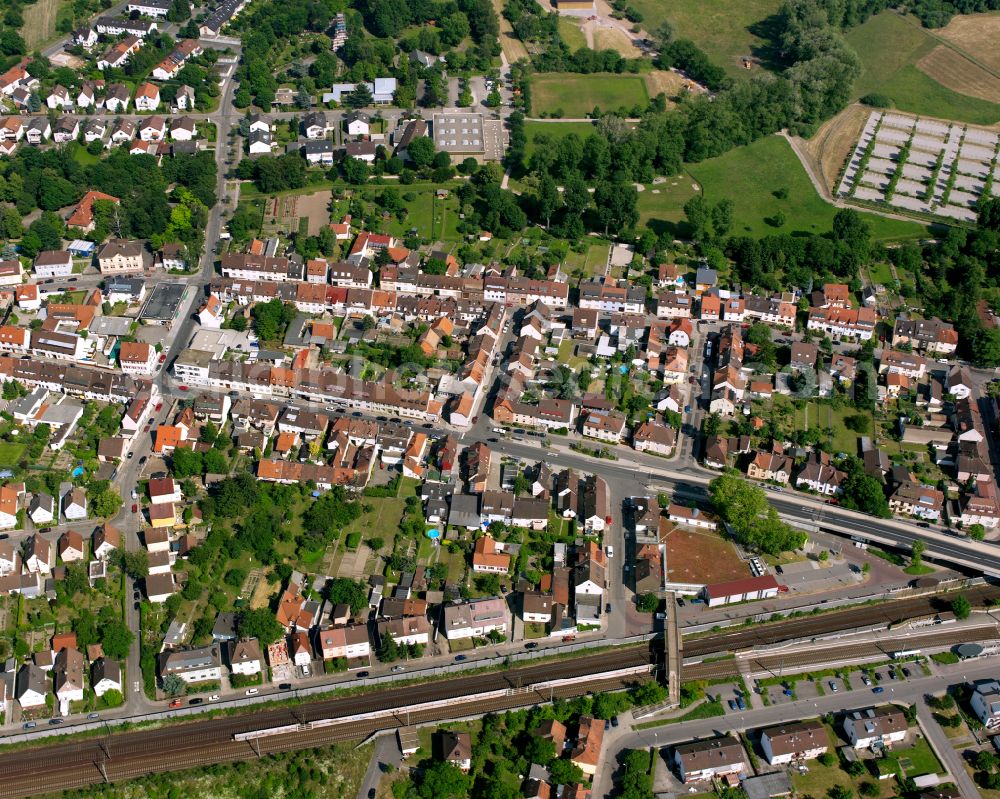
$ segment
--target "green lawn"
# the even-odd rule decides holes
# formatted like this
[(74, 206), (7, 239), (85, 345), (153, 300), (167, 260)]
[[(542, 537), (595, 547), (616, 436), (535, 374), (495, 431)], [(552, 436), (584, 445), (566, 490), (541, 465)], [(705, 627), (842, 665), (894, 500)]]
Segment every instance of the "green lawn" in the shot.
[(938, 42), (916, 24), (906, 20), (894, 11), (885, 11), (846, 33), (847, 41), (858, 54), (862, 63), (862, 72), (854, 87), (855, 98), (871, 93), (887, 94), (899, 110), (977, 124), (993, 124), (1000, 120), (1000, 105), (957, 93), (941, 85), (919, 70), (914, 64), (937, 46)]
[[(904, 770), (907, 776), (912, 777), (943, 772), (943, 768), (924, 737), (915, 741), (913, 746), (905, 749), (893, 749), (886, 759), (901, 764), (900, 770)], [(901, 767), (905, 765), (905, 769)]]
[(632, 5), (643, 14), (643, 28), (652, 33), (665, 20), (673, 27), (675, 38), (686, 38), (692, 40), (716, 63), (725, 68), (732, 74), (749, 74), (741, 67), (741, 57), (754, 55), (767, 63), (769, 56), (767, 49), (767, 20), (778, 12), (781, 6), (780, 0), (748, 0), (744, 2), (729, 0), (677, 0), (667, 3), (657, 0), (633, 0)]
[(0, 442), (0, 467), (9, 468), (13, 468), (17, 466), (27, 446), (16, 442)]
[(666, 179), (665, 183), (645, 185), (644, 191), (639, 193), (637, 206), (640, 217), (640, 224), (649, 226), (658, 233), (661, 227), (675, 225), (684, 219), (683, 205), (690, 199), (699, 193), (695, 183), (686, 173)]
[(560, 37), (569, 49), (572, 51), (587, 47), (586, 40), (579, 24), (571, 18), (561, 16), (558, 20), (558, 29)]
[(552, 122), (528, 121), (524, 124), (527, 143), (525, 151), (529, 158), (536, 148), (536, 137), (542, 135), (550, 141), (555, 141), (574, 132), (581, 140), (585, 140), (594, 130), (594, 122)]
[[(789, 144), (779, 136), (770, 136), (744, 147), (737, 148), (721, 156), (689, 166), (690, 173), (701, 186), (706, 199), (712, 204), (728, 197), (735, 204), (732, 234), (758, 237), (769, 234), (825, 233), (830, 230), (836, 209), (818, 195)], [(902, 239), (926, 236), (928, 232), (925, 225), (889, 219), (870, 214), (862, 214), (871, 226), (875, 239)], [(785, 224), (780, 228), (768, 223), (779, 211), (785, 216)], [(780, 189), (785, 189), (788, 195), (782, 200), (774, 195)]]
[(545, 73), (531, 77), (532, 116), (537, 116), (543, 113), (570, 118), (584, 118), (598, 106), (602, 111), (616, 110), (623, 107), (628, 110), (637, 105), (644, 105), (649, 101), (644, 79), (635, 75), (624, 75), (600, 73), (587, 75), (566, 73)]

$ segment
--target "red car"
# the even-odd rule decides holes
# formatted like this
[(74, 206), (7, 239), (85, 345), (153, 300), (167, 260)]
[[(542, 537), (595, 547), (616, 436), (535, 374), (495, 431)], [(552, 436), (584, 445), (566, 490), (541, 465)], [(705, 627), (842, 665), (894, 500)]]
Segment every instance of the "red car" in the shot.
[(175, 699), (169, 703), (169, 708), (176, 708), (181, 707), (183, 701), (179, 699)]
[(186, 385), (180, 385), (179, 388), (179, 390), (184, 391), (188, 391), (189, 389), (190, 388)]
[(162, 353), (159, 357), (159, 363), (164, 363), (167, 357), (166, 353)]
[(138, 509), (137, 503), (133, 503), (131, 508), (133, 513), (137, 513)]
[(157, 404), (155, 408), (155, 411), (158, 412), (162, 409), (163, 403), (161, 402)]

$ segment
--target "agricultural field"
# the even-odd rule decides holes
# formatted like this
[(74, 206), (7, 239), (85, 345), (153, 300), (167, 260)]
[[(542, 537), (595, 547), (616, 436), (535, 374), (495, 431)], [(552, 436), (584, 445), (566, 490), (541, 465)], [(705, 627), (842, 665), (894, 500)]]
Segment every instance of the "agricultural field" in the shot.
[(37, 0), (37, 2), (23, 7), (23, 15), (24, 23), (21, 34), (29, 51), (52, 38), (56, 31), (56, 25), (61, 10), (64, 4), (63, 0)]
[(992, 103), (1000, 103), (1000, 78), (988, 72), (949, 46), (939, 45), (916, 63), (918, 69), (945, 87), (966, 95)]
[[(837, 210), (818, 195), (787, 141), (777, 136), (770, 136), (745, 147), (736, 148), (725, 155), (689, 166), (690, 175), (700, 184), (706, 200), (713, 204), (727, 197), (735, 203), (732, 234), (760, 236), (772, 233), (826, 233)], [(865, 215), (875, 238), (889, 240), (919, 237), (927, 233), (924, 225), (885, 218), (874, 215)], [(784, 218), (784, 225), (776, 227), (779, 212)]]
[(997, 47), (997, 42), (1000, 37), (1000, 12), (990, 12), (977, 14), (955, 15), (946, 27), (933, 31), (936, 35), (954, 45), (963, 51), (972, 54), (975, 59), (993, 71), (1000, 72), (1000, 51)]
[(750, 0), (737, 4), (729, 0), (678, 0), (672, 3), (665, 3), (660, 0), (633, 0), (632, 5), (644, 15), (643, 28), (652, 33), (665, 21), (671, 24), (676, 38), (686, 38), (692, 40), (716, 63), (735, 76), (749, 74), (742, 68), (742, 57), (753, 57), (765, 65), (771, 62), (767, 32), (767, 20), (778, 12), (781, 6), (780, 0)]
[(534, 76), (531, 80), (532, 104), (532, 116), (546, 114), (570, 118), (584, 118), (597, 107), (605, 111), (622, 108), (629, 109), (637, 105), (644, 105), (649, 101), (644, 80), (639, 76), (598, 73), (587, 75), (563, 73), (545, 73)]
[[(889, 97), (896, 108), (912, 113), (987, 125), (1000, 121), (1000, 105), (971, 94), (976, 91), (981, 95), (992, 87), (991, 75), (971, 61), (954, 52), (949, 56), (931, 55), (939, 45), (938, 40), (912, 20), (892, 11), (885, 11), (846, 33), (847, 41), (859, 55), (862, 63), (862, 72), (854, 87), (856, 98), (875, 93)], [(936, 79), (949, 82), (945, 86)]]
[(685, 526), (677, 526), (665, 537), (667, 582), (711, 584), (739, 579), (750, 576), (748, 566), (738, 555), (732, 543), (715, 533), (695, 530)]

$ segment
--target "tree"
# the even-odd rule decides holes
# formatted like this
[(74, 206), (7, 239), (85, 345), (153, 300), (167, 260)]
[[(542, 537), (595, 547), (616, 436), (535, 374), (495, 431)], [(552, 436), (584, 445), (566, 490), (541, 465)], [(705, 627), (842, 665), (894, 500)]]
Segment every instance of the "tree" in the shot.
[(370, 175), (369, 165), (364, 161), (354, 157), (345, 157), (341, 163), (341, 168), (343, 172), (345, 180), (352, 185), (359, 185), (367, 182)]
[(135, 637), (133, 633), (124, 622), (118, 619), (102, 622), (101, 631), (101, 641), (104, 654), (110, 658), (122, 661), (126, 660)]
[(982, 771), (991, 772), (997, 767), (998, 761), (996, 755), (988, 750), (984, 750), (977, 753), (974, 759), (974, 764), (976, 769)]
[(266, 608), (260, 608), (242, 611), (237, 620), (237, 626), (240, 636), (246, 638), (256, 638), (265, 647), (278, 641), (284, 634), (284, 629), (270, 610)]
[(385, 663), (389, 663), (394, 662), (399, 659), (400, 655), (399, 646), (391, 635), (385, 633), (382, 637), (378, 653), (379, 660)]
[(637, 602), (637, 609), (642, 612), (649, 613), (654, 612), (658, 607), (660, 602), (656, 594), (650, 593), (639, 595)]
[(144, 549), (129, 551), (120, 548), (114, 550), (113, 558), (115, 565), (133, 580), (137, 580), (145, 577), (148, 573), (148, 552)]
[(985, 537), (985, 528), (982, 524), (974, 523), (967, 528), (967, 533), (970, 538), (977, 541), (982, 541)]
[(368, 591), (365, 583), (347, 578), (337, 578), (328, 583), (328, 600), (333, 604), (346, 604), (350, 606), (352, 613), (358, 613), (368, 605)]
[(554, 179), (547, 173), (540, 179), (536, 197), (536, 203), (539, 216), (545, 220), (545, 224), (547, 231), (549, 228), (552, 214), (558, 210), (561, 204), (561, 198)]
[(184, 680), (177, 675), (173, 674), (169, 674), (162, 679), (162, 687), (164, 691), (168, 696), (175, 697), (183, 695), (187, 690), (187, 685)]
[(175, 477), (181, 479), (201, 475), (203, 470), (203, 458), (202, 453), (189, 447), (178, 447), (173, 451), (171, 465)]
[(770, 505), (763, 489), (751, 484), (733, 472), (728, 472), (713, 480), (709, 485), (709, 492), (714, 506), (722, 519), (728, 523), (734, 537), (742, 544), (769, 554), (777, 554), (781, 552), (800, 548), (805, 543), (805, 535), (796, 531), (780, 520), (774, 507)]
[(875, 797), (879, 796), (881, 791), (879, 787), (876, 783), (869, 781), (865, 781), (860, 784), (858, 790), (862, 797)]
[(90, 499), (90, 507), (93, 515), (102, 518), (109, 518), (115, 516), (120, 509), (123, 502), (121, 495), (109, 487), (100, 491)]
[(429, 137), (424, 136), (413, 139), (407, 147), (406, 151), (407, 159), (419, 168), (425, 168), (431, 165), (434, 157), (435, 150), (433, 142)]
[(951, 609), (957, 619), (962, 620), (967, 619), (971, 613), (971, 605), (969, 601), (965, 596), (960, 594), (951, 603)]
[(466, 796), (471, 785), (471, 778), (454, 765), (445, 761), (437, 761), (431, 766), (423, 770), (417, 786), (417, 793), (420, 799), (456, 799)]
[(821, 765), (828, 767), (834, 766), (837, 761), (836, 755), (831, 751), (824, 752), (817, 758)]
[(581, 782), (583, 778), (583, 774), (581, 769), (570, 761), (565, 759), (557, 759), (552, 762), (549, 767), (550, 779), (553, 784), (558, 784), (567, 785)]
[(924, 541), (917, 539), (913, 541), (911, 548), (911, 564), (914, 566), (920, 566), (922, 561), (922, 556), (926, 547)]

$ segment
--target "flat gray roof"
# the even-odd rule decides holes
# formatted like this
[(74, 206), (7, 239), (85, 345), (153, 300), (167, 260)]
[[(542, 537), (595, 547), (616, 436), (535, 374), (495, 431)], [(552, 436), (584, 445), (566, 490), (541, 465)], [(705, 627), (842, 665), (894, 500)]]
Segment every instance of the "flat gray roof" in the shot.
[(153, 290), (140, 315), (140, 319), (166, 322), (174, 320), (179, 310), (182, 299), (187, 288), (187, 284), (181, 283), (167, 282), (169, 283), (158, 283)]

